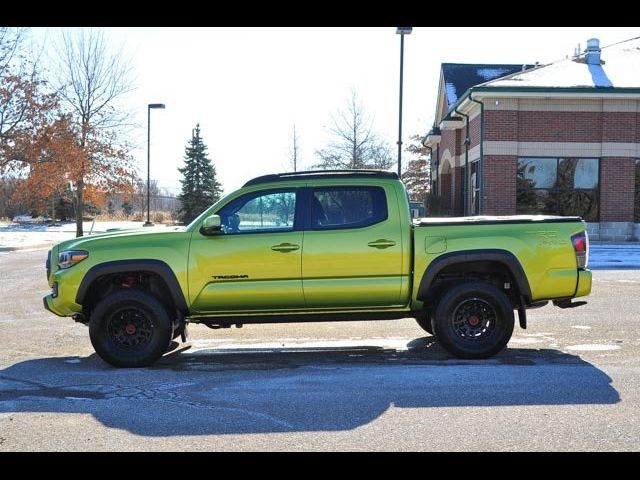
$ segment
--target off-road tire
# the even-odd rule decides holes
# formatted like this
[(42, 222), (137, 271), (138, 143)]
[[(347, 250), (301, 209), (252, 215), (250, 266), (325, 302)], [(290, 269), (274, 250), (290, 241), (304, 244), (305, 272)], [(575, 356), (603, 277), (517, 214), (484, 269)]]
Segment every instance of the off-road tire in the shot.
[(423, 313), (415, 317), (414, 317), (418, 325), (424, 330), (431, 335), (434, 335), (432, 325), (432, 316), (424, 311)]
[(89, 336), (94, 349), (103, 360), (116, 367), (144, 367), (152, 364), (166, 352), (172, 339), (173, 330), (171, 318), (160, 301), (147, 292), (136, 289), (127, 289), (112, 293), (99, 302), (92, 313), (89, 324)]
[(433, 331), (439, 342), (445, 349), (456, 357), (468, 359), (480, 359), (490, 357), (502, 350), (506, 346), (512, 335), (514, 326), (514, 317), (513, 308), (509, 299), (503, 291), (491, 284), (480, 282), (466, 282), (446, 291), (438, 302), (432, 320)]

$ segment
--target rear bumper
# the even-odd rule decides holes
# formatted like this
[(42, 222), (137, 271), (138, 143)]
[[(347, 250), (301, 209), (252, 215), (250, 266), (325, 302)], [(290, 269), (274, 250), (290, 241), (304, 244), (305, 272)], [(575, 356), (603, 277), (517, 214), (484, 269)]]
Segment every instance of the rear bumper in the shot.
[(578, 270), (578, 279), (577, 283), (576, 290), (574, 297), (579, 297), (588, 295), (591, 291), (592, 285), (592, 272), (587, 269), (583, 270)]

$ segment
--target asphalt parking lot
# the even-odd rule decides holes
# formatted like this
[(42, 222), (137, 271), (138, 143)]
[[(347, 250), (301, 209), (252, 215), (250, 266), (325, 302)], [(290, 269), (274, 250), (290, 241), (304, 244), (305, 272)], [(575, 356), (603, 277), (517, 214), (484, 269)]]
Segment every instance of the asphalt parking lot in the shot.
[(0, 355), (0, 451), (27, 450), (211, 450), (222, 451), (253, 450), (443, 450), (466, 451), (522, 450), (637, 450), (640, 433), (640, 270), (596, 270), (593, 292), (587, 306), (565, 311), (549, 306), (529, 312), (529, 329), (517, 329), (506, 351), (487, 361), (454, 360), (410, 319), (394, 321), (266, 325), (220, 330), (192, 325), (190, 348), (172, 352), (151, 368), (118, 370), (103, 363), (93, 352), (86, 327), (43, 311), (41, 298), (47, 291), (44, 270), (45, 250), (0, 253), (0, 334), (4, 340)]

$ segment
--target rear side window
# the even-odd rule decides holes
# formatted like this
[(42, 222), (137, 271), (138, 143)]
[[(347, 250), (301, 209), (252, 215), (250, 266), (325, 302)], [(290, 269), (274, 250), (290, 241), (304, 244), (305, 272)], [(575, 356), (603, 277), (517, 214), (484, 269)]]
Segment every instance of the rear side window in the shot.
[(311, 228), (315, 230), (360, 228), (372, 225), (386, 220), (388, 215), (385, 193), (383, 187), (330, 187), (314, 188), (311, 203)]

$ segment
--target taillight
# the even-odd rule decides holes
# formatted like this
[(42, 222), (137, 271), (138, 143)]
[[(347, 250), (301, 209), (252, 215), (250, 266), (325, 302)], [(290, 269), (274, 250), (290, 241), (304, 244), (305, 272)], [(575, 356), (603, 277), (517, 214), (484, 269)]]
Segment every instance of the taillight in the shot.
[(575, 253), (578, 268), (583, 269), (587, 267), (588, 263), (588, 254), (589, 246), (588, 235), (586, 231), (583, 231), (571, 237), (571, 238)]

